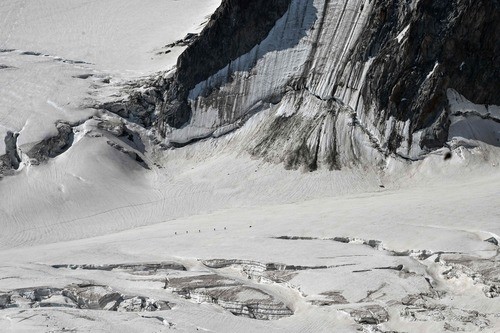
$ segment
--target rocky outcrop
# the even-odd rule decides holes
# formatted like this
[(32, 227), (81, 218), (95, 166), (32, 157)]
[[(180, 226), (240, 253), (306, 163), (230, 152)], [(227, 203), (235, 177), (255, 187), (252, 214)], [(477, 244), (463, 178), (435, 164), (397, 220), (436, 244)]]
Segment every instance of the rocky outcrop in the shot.
[(57, 135), (45, 139), (32, 145), (28, 145), (19, 147), (17, 142), (19, 134), (8, 131), (4, 140), (5, 144), (5, 155), (0, 155), (0, 179), (4, 176), (14, 174), (15, 170), (19, 169), (25, 156), (30, 160), (30, 164), (35, 165), (47, 161), (48, 159), (57, 157), (71, 147), (74, 139), (73, 126), (65, 122), (60, 121), (56, 123)]
[(73, 126), (65, 122), (57, 122), (56, 125), (57, 135), (48, 138), (36, 143), (33, 145), (29, 145), (18, 147), (17, 139), (20, 133), (13, 133), (9, 131), (5, 139), (6, 152), (5, 155), (0, 156), (0, 178), (5, 175), (11, 175), (15, 170), (19, 169), (23, 160), (20, 156), (25, 156), (30, 160), (30, 164), (35, 165), (42, 163), (48, 160), (48, 159), (57, 157), (71, 147), (74, 139)]
[[(379, 0), (375, 2), (371, 15), (358, 41), (343, 65), (344, 76), (352, 74), (351, 68), (361, 67), (370, 62), (364, 84), (357, 86), (360, 90), (365, 112), (371, 112), (372, 125), (380, 127), (389, 119), (408, 124), (407, 134), (394, 128), (388, 133), (386, 128), (387, 148), (393, 152), (403, 145), (409, 146), (413, 144), (411, 135), (423, 130), (419, 143), (420, 147), (429, 149), (443, 146), (448, 137), (447, 133), (448, 121), (446, 111), (448, 104), (447, 89), (451, 88), (478, 104), (500, 104), (499, 81), (500, 70), (496, 64), (500, 55), (500, 47), (493, 36), (500, 34), (500, 29), (496, 23), (500, 18), (499, 13), (500, 6), (498, 1), (483, 1), (460, 0), (453, 3), (444, 0), (434, 1), (424, 0), (416, 2)], [(344, 89), (343, 84), (350, 85), (349, 81), (338, 81), (334, 87), (336, 94)]]
[(104, 115), (101, 117), (96, 116), (88, 119), (77, 122), (71, 123), (64, 121), (57, 121), (55, 125), (55, 130), (56, 134), (51, 134), (44, 139), (39, 141), (29, 142), (19, 145), (18, 140), (19, 133), (8, 132), (4, 140), (6, 149), (4, 155), (0, 155), (0, 180), (5, 176), (15, 175), (26, 166), (36, 166), (59, 156), (69, 150), (75, 142), (75, 133), (79, 133), (78, 140), (84, 136), (91, 138), (101, 137), (105, 135), (111, 139), (106, 141), (108, 145), (127, 155), (141, 166), (147, 169), (149, 168), (149, 161), (146, 161), (143, 140), (141, 136), (133, 127), (140, 127), (135, 124), (131, 124), (123, 119), (115, 116), (111, 117)]
[(278, 0), (274, 1), (258, 0), (253, 1), (237, 0), (225, 0), (212, 16), (210, 21), (200, 35), (184, 53), (178, 58), (177, 69), (173, 82), (167, 91), (165, 96), (166, 104), (163, 108), (163, 121), (173, 127), (177, 128), (185, 124), (191, 116), (191, 110), (187, 100), (189, 92), (197, 84), (206, 80), (235, 60), (248, 52), (262, 41), (274, 26), (276, 21), (286, 12), (291, 0)]
[(308, 0), (275, 1), (271, 2), (226, 0), (212, 17), (207, 27), (179, 58), (177, 71), (161, 88), (164, 94), (156, 99), (156, 126), (169, 147), (177, 147), (210, 137), (215, 138), (240, 128), (257, 113), (266, 114), (251, 125), (251, 134), (241, 138), (246, 151), (272, 162), (284, 163), (286, 167), (314, 170), (320, 167), (334, 169), (361, 163), (380, 164), (389, 155), (410, 160), (418, 159), (431, 150), (443, 146), (448, 139), (449, 125), (449, 90), (454, 90), (476, 104), (500, 104), (498, 92), (500, 87), (498, 67), (499, 46), (492, 37), (500, 34), (498, 24), (499, 1), (460, 0), (451, 4), (447, 1), (359, 0), (350, 1)]
[(93, 107), (111, 112), (130, 122), (137, 124), (145, 128), (151, 128), (157, 121), (157, 114), (154, 112), (162, 107), (163, 101), (163, 94), (169, 87), (171, 82), (171, 78), (167, 79), (161, 75), (150, 79), (127, 83), (123, 90), (126, 95), (126, 97), (108, 102), (93, 105)]
[(74, 138), (73, 128), (70, 124), (63, 122), (58, 122), (56, 125), (58, 135), (51, 137), (40, 142), (33, 146), (30, 150), (25, 153), (31, 159), (31, 163), (34, 164), (44, 162), (50, 158), (53, 158), (63, 153), (70, 148), (73, 142)]
[(20, 165), (21, 161), (18, 151), (17, 143), (17, 139), (20, 133), (15, 133), (8, 131), (6, 136), (4, 140), (5, 144), (5, 155), (0, 156), (0, 176), (6, 172), (13, 169), (18, 169)]

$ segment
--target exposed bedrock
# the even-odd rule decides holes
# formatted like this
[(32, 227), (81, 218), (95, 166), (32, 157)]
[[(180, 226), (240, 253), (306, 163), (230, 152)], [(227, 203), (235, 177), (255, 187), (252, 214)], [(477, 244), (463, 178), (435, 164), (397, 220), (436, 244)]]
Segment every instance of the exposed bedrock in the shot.
[[(392, 116), (396, 121), (408, 122), (410, 135), (419, 131), (424, 131), (418, 143), (423, 148), (441, 147), (448, 137), (448, 127), (447, 110), (448, 106), (447, 91), (450, 87), (477, 104), (500, 104), (500, 96), (498, 92), (500, 88), (498, 59), (500, 55), (500, 46), (496, 37), (500, 32), (498, 24), (500, 4), (498, 1), (483, 0), (478, 1), (466, 0), (455, 1), (452, 5), (447, 0), (430, 1), (380, 0), (375, 2), (374, 8), (367, 24), (354, 48), (349, 53), (347, 68), (351, 63), (356, 67), (372, 59), (365, 83), (360, 87), (364, 111), (374, 113), (371, 117), (374, 126), (380, 126)], [(403, 140), (412, 140), (409, 136), (396, 132), (389, 136), (388, 146), (392, 150), (397, 149)], [(336, 91), (342, 90), (339, 86), (340, 81), (335, 88)]]
[(5, 176), (14, 175), (16, 171), (20, 169), (24, 157), (27, 156), (30, 160), (30, 164), (38, 164), (63, 153), (72, 145), (74, 136), (73, 133), (73, 129), (69, 124), (62, 122), (57, 122), (56, 127), (58, 133), (56, 136), (45, 139), (37, 143), (32, 146), (28, 145), (28, 151), (24, 151), (27, 147), (18, 147), (18, 141), (19, 133), (14, 133), (8, 130), (6, 137), (4, 138), (5, 148), (5, 154), (0, 156), (0, 180)]
[(151, 128), (157, 121), (157, 115), (154, 110), (161, 108), (163, 101), (163, 92), (169, 89), (172, 80), (160, 76), (143, 80), (139, 80), (135, 82), (128, 82), (123, 89), (127, 97), (109, 102), (93, 105), (95, 108), (105, 110), (115, 114), (133, 123), (135, 123), (145, 128)]
[(65, 153), (75, 144), (75, 134), (79, 133), (78, 140), (82, 135), (91, 138), (97, 138), (105, 135), (111, 139), (106, 141), (108, 145), (127, 155), (143, 167), (149, 169), (149, 160), (144, 156), (145, 148), (142, 137), (138, 131), (134, 129), (135, 123), (127, 126), (127, 122), (118, 117), (108, 117), (104, 115), (103, 117), (94, 117), (77, 122), (71, 123), (64, 121), (56, 121), (55, 126), (56, 134), (52, 134), (39, 141), (29, 142), (19, 145), (18, 142), (19, 133), (15, 133), (8, 131), (4, 140), (5, 144), (5, 154), (0, 155), (0, 181), (4, 176), (15, 175), (17, 170), (22, 170), (25, 165), (35, 166), (44, 163)]
[(14, 133), (8, 130), (6, 137), (4, 138), (5, 146), (5, 155), (0, 156), (0, 176), (6, 172), (12, 169), (18, 169), (20, 165), (21, 159), (18, 152), (17, 141), (19, 133)]
[(0, 178), (5, 175), (10, 175), (19, 168), (23, 159), (20, 157), (24, 154), (29, 158), (31, 164), (38, 164), (47, 160), (58, 156), (70, 148), (73, 143), (74, 137), (73, 128), (70, 124), (63, 122), (56, 122), (56, 129), (58, 134), (43, 140), (33, 145), (26, 145), (26, 147), (19, 147), (17, 142), (19, 133), (8, 132), (4, 140), (6, 148), (5, 155), (0, 155)]
[(74, 139), (74, 135), (73, 128), (70, 124), (63, 122), (57, 122), (56, 127), (58, 134), (55, 136), (43, 140), (32, 147), (26, 154), (33, 162), (38, 163), (46, 161), (50, 158), (54, 158), (63, 153), (70, 148), (73, 143)]
[(191, 109), (187, 102), (189, 91), (199, 83), (205, 81), (232, 62), (250, 51), (263, 40), (274, 26), (276, 22), (287, 10), (291, 0), (278, 0), (274, 1), (258, 0), (251, 1), (243, 0), (224, 0), (221, 5), (212, 16), (210, 21), (197, 39), (193, 43), (178, 59), (177, 70), (173, 83), (166, 92), (166, 103), (163, 115), (169, 125), (177, 128), (185, 124), (191, 116)]
[(312, 171), (319, 167), (338, 168), (359, 163), (383, 161), (389, 155), (414, 160), (443, 145), (449, 140), (450, 114), (450, 93), (478, 105), (500, 104), (499, 44), (495, 36), (499, 36), (499, 2), (488, 0), (429, 1), (383, 0), (325, 0), (249, 1), (226, 0), (212, 17), (210, 22), (197, 39), (179, 58), (177, 72), (162, 85), (163, 95), (155, 100), (157, 117), (154, 121), (170, 147), (177, 147), (210, 137), (218, 137), (241, 127), (258, 113), (268, 112), (253, 124), (253, 134), (242, 137), (244, 149), (257, 156), (294, 168), (303, 167)]

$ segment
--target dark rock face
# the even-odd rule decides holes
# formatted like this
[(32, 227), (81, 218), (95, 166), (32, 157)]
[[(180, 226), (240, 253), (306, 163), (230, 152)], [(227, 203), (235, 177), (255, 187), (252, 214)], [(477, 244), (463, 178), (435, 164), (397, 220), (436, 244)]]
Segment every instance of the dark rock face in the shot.
[(0, 167), (7, 169), (18, 169), (21, 161), (21, 159), (18, 153), (17, 140), (19, 133), (15, 133), (8, 131), (6, 136), (4, 140), (5, 144), (5, 155), (0, 157)]
[[(286, 169), (297, 169), (301, 167), (307, 171), (315, 171), (320, 163), (325, 162), (330, 170), (339, 169), (340, 167), (337, 158), (338, 151), (334, 142), (326, 142), (331, 147), (326, 154), (322, 154), (321, 149), (321, 138), (325, 131), (336, 132), (335, 126), (328, 126), (336, 122), (337, 116), (329, 111), (318, 115), (313, 120), (314, 124), (312, 126), (309, 119), (305, 119), (298, 117), (276, 117), (271, 123), (261, 127), (258, 133), (259, 140), (250, 151), (252, 155), (261, 157), (270, 162), (277, 162), (282, 163)], [(321, 107), (325, 107), (328, 111), (337, 108), (333, 100), (324, 103)], [(284, 151), (284, 155), (277, 157), (272, 155), (277, 151)]]
[[(226, 0), (212, 17), (210, 23), (180, 57), (176, 74), (162, 86), (163, 94), (156, 110), (159, 133), (166, 136), (170, 147), (182, 146), (210, 137), (218, 137), (239, 127), (256, 113), (276, 105), (280, 111), (266, 118), (255, 127), (255, 136), (246, 148), (251, 154), (275, 163), (284, 163), (287, 168), (314, 170), (322, 166), (333, 169), (369, 162), (379, 163), (390, 155), (414, 161), (432, 150), (444, 146), (448, 140), (451, 115), (448, 92), (454, 90), (475, 104), (500, 104), (499, 27), (500, 2), (496, 0), (458, 0), (451, 3), (446, 0), (421, 0), (325, 1), (318, 4), (308, 0), (254, 1)], [(269, 48), (275, 51), (271, 56), (263, 56), (259, 49)], [(296, 38), (294, 42), (272, 49), (272, 45)], [(193, 127), (193, 131), (175, 131)]]
[(292, 0), (276, 0), (272, 1), (260, 0), (225, 0), (212, 16), (210, 21), (200, 35), (186, 51), (178, 58), (177, 71), (173, 85), (167, 90), (166, 99), (169, 103), (163, 107), (165, 114), (165, 120), (169, 125), (177, 128), (186, 123), (189, 119), (191, 111), (186, 99), (189, 92), (196, 84), (207, 79), (235, 59), (248, 52), (265, 38), (278, 19), (283, 16)]
[[(192, 89), (196, 83), (203, 81), (224, 67), (230, 62), (249, 51), (267, 36), (277, 20), (285, 14), (291, 0), (277, 0), (273, 1), (259, 0), (248, 1), (244, 0), (225, 0), (213, 15), (210, 22), (190, 48), (179, 57), (178, 62), (177, 80), (188, 89)], [(193, 60), (202, 60), (203, 62), (193, 64)]]
[(49, 159), (49, 158), (53, 158), (61, 154), (71, 147), (73, 142), (74, 138), (73, 128), (68, 123), (60, 122), (56, 124), (58, 135), (54, 136), (42, 141), (37, 144), (31, 149), (26, 153), (31, 159), (36, 160), (37, 163), (43, 162)]
[[(163, 102), (163, 94), (169, 90), (172, 79), (167, 79), (160, 75), (159, 77), (148, 78), (136, 81), (128, 82), (123, 89), (128, 96), (124, 98), (110, 102), (101, 103), (93, 106), (98, 109), (102, 109), (115, 114), (129, 121), (137, 124), (145, 128), (150, 128), (157, 123), (157, 116), (155, 110), (160, 108)], [(142, 90), (143, 86), (146, 89)]]
[(485, 241), (493, 244), (497, 246), (499, 245), (499, 244), (498, 240), (494, 237), (491, 237), (485, 240)]
[[(426, 129), (426, 134), (421, 143), (422, 148), (434, 148), (441, 147), (447, 139), (448, 119), (443, 113), (447, 106), (446, 90), (452, 88), (464, 94), (467, 99), (479, 104), (500, 104), (500, 65), (500, 44), (496, 36), (500, 36), (499, 18), (500, 8), (499, 1), (483, 0), (478, 1), (464, 0), (451, 2), (444, 0), (422, 0), (412, 9), (412, 4), (404, 0), (395, 1), (379, 0), (375, 2), (371, 18), (352, 53), (352, 59), (356, 61), (365, 61), (371, 57), (375, 57), (362, 92), (365, 104), (376, 101), (377, 109), (381, 111), (376, 117), (381, 122), (392, 116), (401, 121), (410, 120), (411, 132)], [(393, 151), (400, 145), (401, 138), (395, 133), (390, 140), (389, 149)], [(396, 39), (397, 33), (407, 27), (407, 42), (399, 43)], [(433, 71), (432, 77), (426, 77)]]
[[(71, 147), (74, 139), (73, 129), (71, 125), (63, 122), (59, 122), (55, 125), (58, 132), (56, 136), (45, 139), (34, 145), (26, 154), (30, 159), (32, 164), (37, 164), (44, 162), (61, 154)], [(5, 175), (12, 175), (14, 170), (16, 170), (20, 167), (22, 160), (19, 154), (20, 150), (17, 142), (19, 133), (13, 133), (9, 131), (4, 140), (6, 148), (5, 155), (0, 155), (0, 179)]]

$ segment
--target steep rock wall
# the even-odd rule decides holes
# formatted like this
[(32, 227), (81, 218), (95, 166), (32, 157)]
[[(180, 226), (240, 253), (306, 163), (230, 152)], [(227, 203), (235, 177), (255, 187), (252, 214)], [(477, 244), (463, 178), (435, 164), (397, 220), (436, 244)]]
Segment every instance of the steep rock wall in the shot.
[[(500, 80), (500, 67), (498, 63), (500, 52), (498, 38), (500, 31), (498, 24), (500, 6), (498, 1), (478, 1), (462, 0), (451, 3), (443, 0), (429, 1), (380, 0), (375, 2), (374, 9), (360, 38), (343, 64), (345, 81), (338, 81), (334, 88), (337, 97), (345, 100), (349, 89), (349, 76), (354, 68), (370, 65), (363, 85), (354, 84), (360, 93), (363, 105), (358, 106), (358, 115), (377, 132), (386, 139), (384, 143), (390, 152), (398, 151), (405, 155), (414, 157), (420, 148), (425, 150), (442, 147), (448, 137), (448, 108), (447, 89), (453, 89), (479, 104), (500, 104)], [(347, 89), (342, 86), (347, 81)], [(388, 126), (383, 125), (390, 119)]]
[(225, 0), (212, 16), (210, 21), (200, 35), (186, 51), (179, 57), (174, 81), (166, 93), (167, 104), (164, 108), (166, 121), (172, 126), (176, 127), (181, 126), (190, 118), (191, 111), (186, 99), (189, 92), (198, 83), (206, 80), (211, 76), (242, 55), (248, 52), (265, 38), (276, 22), (286, 12), (291, 0), (277, 0), (273, 1), (259, 0), (250, 1), (242, 0)]
[[(284, 163), (287, 167), (313, 170), (319, 167), (338, 168), (359, 163), (382, 162), (386, 156), (393, 155), (408, 159), (416, 159), (432, 149), (443, 146), (448, 138), (449, 119), (447, 91), (452, 88), (473, 102), (481, 104), (499, 104), (499, 57), (498, 26), (499, 1), (495, 0), (459, 0), (454, 2), (418, 0), (292, 0), (288, 2), (251, 2), (252, 10), (239, 6), (232, 7), (235, 1), (225, 1), (201, 36), (179, 59), (178, 70), (165, 93), (158, 123), (160, 132), (171, 146), (181, 146), (203, 138), (220, 136), (239, 128), (257, 112), (267, 111), (267, 117), (257, 124), (251, 141), (241, 145), (251, 153), (271, 161)], [(218, 38), (231, 50), (225, 57)], [(244, 22), (233, 26), (227, 22)]]

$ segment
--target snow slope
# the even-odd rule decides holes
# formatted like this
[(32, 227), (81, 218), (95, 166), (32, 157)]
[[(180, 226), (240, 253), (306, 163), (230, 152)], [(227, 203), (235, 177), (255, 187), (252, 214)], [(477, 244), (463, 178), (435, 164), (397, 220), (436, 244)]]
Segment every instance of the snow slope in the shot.
[[(376, 305), (388, 307), (391, 320), (377, 327), (381, 329), (412, 332), (440, 332), (446, 323), (472, 331), (496, 332), (500, 324), (494, 314), (500, 311), (497, 300), (484, 296), (482, 285), (461, 272), (457, 277), (446, 278), (439, 274), (448, 267), (444, 262), (433, 262), (437, 257), (432, 253), (453, 253), (485, 259), (495, 258), (497, 247), (483, 240), (499, 234), (498, 213), (493, 202), (499, 196), (498, 166), (488, 174), (451, 178), (447, 181), (425, 183), (402, 189), (392, 189), (311, 200), (285, 205), (260, 204), (254, 207), (233, 209), (183, 218), (117, 233), (74, 241), (65, 241), (60, 237), (81, 238), (88, 234), (82, 229), (74, 229), (71, 224), (54, 226), (49, 230), (39, 229), (36, 237), (17, 238), (7, 230), (7, 234), (19, 242), (15, 248), (1, 250), (0, 255), (3, 264), (0, 271), (3, 290), (42, 286), (63, 287), (72, 283), (92, 282), (107, 285), (130, 295), (139, 294), (176, 303), (173, 310), (150, 313), (131, 314), (84, 310), (29, 309), (21, 314), (18, 309), (1, 310), (0, 319), (7, 332), (17, 332), (38, 325), (49, 325), (50, 329), (76, 329), (80, 331), (109, 330), (116, 325), (127, 331), (155, 331), (163, 326), (164, 322), (146, 318), (158, 315), (181, 331), (192, 332), (197, 328), (212, 331), (255, 331), (326, 332), (333, 330), (353, 332), (359, 327), (370, 327), (353, 323), (343, 309)], [(243, 282), (247, 285), (267, 291), (294, 311), (293, 316), (275, 321), (263, 322), (232, 316), (215, 305), (200, 304), (180, 298), (172, 291), (162, 289), (166, 275), (172, 280), (214, 273)], [(261, 263), (273, 263), (309, 267), (326, 267), (291, 272), (291, 280), (285, 283), (267, 282), (254, 275), (251, 280), (245, 279), (245, 267), (234, 264), (226, 269), (211, 269), (198, 261), (209, 259), (236, 259)], [(59, 264), (96, 265), (171, 262), (186, 265), (188, 272), (158, 271), (138, 275), (123, 270), (103, 271), (59, 269), (50, 266)], [(430, 303), (416, 310), (426, 312), (434, 301), (445, 305), (452, 313), (434, 311), (438, 319), (414, 320), (396, 313), (410, 310), (399, 302), (409, 295), (429, 293), (426, 278), (446, 296), (437, 298), (429, 296)], [(140, 206), (134, 213), (122, 208), (122, 214), (137, 222), (151, 214), (151, 206)], [(326, 294), (332, 291), (340, 293), (345, 301), (328, 306)], [(93, 217), (102, 224), (117, 224), (119, 220), (102, 215)], [(473, 322), (468, 311), (480, 309), (480, 322)], [(98, 235), (102, 231), (88, 221), (79, 221)], [(192, 205), (205, 204), (195, 194), (189, 198)], [(274, 239), (281, 236), (310, 237), (303, 240)], [(375, 248), (362, 244), (368, 240), (381, 241)], [(403, 264), (403, 272), (375, 267), (395, 267)], [(353, 239), (352, 244), (332, 240), (337, 237)], [(423, 250), (431, 256), (428, 260), (418, 256)], [(252, 200), (252, 188), (246, 192), (248, 202)], [(218, 196), (215, 190), (205, 200)], [(283, 177), (275, 172), (273, 178)], [(442, 163), (439, 157), (433, 163)], [(34, 234), (24, 230), (25, 235)], [(396, 256), (389, 251), (401, 253)], [(38, 245), (46, 241), (51, 244)]]
[[(167, 54), (158, 54), (166, 45), (184, 37), (188, 33), (199, 32), (210, 15), (221, 2), (217, 0), (206, 1), (194, 0), (175, 1), (171, 0), (125, 1), (114, 0), (110, 1), (52, 0), (47, 1), (24, 0), (7, 2), (0, 7), (0, 65), (10, 66), (0, 72), (0, 136), (4, 138), (7, 131), (21, 132), (20, 144), (37, 142), (55, 132), (55, 127), (51, 126), (58, 119), (73, 121), (85, 119), (93, 112), (80, 109), (87, 99), (96, 94), (95, 88), (107, 84), (102, 81), (109, 78), (112, 82), (148, 75), (156, 71), (171, 68), (184, 47), (177, 47)], [(4, 151), (4, 141), (0, 140), (0, 151)], [(77, 77), (90, 75), (88, 80)]]
[(153, 71), (164, 70), (183, 49), (177, 50), (169, 60), (154, 54), (165, 45), (182, 38), (188, 33), (198, 32), (211, 14), (220, 3), (219, 0), (202, 1), (198, 0), (167, 1), (151, 0), (140, 1), (136, 0), (121, 1), (117, 0), (104, 1), (52, 0), (42, 2), (34, 0), (10, 1), (3, 5), (0, 13), (3, 19), (0, 35), (0, 48), (5, 49), (19, 48), (28, 51), (40, 52), (68, 59), (80, 60), (95, 64), (100, 70), (113, 70), (138, 74), (145, 74)]

